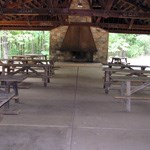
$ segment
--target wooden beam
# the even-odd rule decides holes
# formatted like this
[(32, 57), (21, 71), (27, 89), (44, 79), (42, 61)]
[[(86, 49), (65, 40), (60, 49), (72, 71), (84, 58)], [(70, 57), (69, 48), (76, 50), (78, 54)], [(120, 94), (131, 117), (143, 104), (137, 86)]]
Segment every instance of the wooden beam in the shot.
[[(110, 10), (113, 4), (114, 0), (107, 0), (104, 10), (105, 8), (108, 12)], [(99, 23), (100, 22), (102, 17), (98, 17), (98, 20), (97, 18), (96, 23)]]
[(87, 10), (89, 9), (81, 10), (77, 9), (59, 8), (51, 8), (49, 9), (45, 8), (42, 8), (38, 9), (1, 9), (0, 12), (1, 15), (61, 15), (78, 16), (100, 16), (106, 18), (110, 17), (117, 18), (124, 18), (141, 19), (149, 19), (150, 13), (150, 12), (146, 12), (128, 11), (126, 12), (122, 11), (108, 10), (110, 11), (104, 10)]
[[(35, 26), (31, 27), (33, 26), (18, 27), (14, 26), (14, 27), (7, 26), (9, 27), (0, 27), (0, 30), (30, 30), (39, 31), (37, 30), (41, 31), (45, 30), (43, 31), (49, 31), (55, 28), (60, 27), (58, 26), (50, 27), (46, 26), (48, 27), (43, 26), (39, 27)], [(142, 30), (144, 31), (136, 30), (129, 30), (115, 29), (103, 29), (110, 33), (118, 33), (133, 34), (149, 34), (150, 36), (150, 31), (146, 31)]]
[(44, 27), (46, 28), (42, 27), (0, 27), (0, 30), (26, 30), (30, 31), (28, 30), (39, 31), (44, 31), (42, 30), (46, 31), (49, 31), (55, 28), (58, 28), (56, 27)]
[[(107, 0), (106, 4), (104, 8), (105, 9), (108, 11), (109, 10), (110, 10), (113, 4), (114, 0)], [(97, 18), (96, 23), (99, 23), (101, 21), (102, 17), (101, 16)]]
[[(20, 26), (29, 26), (30, 23), (30, 26), (41, 27), (51, 27), (61, 25), (72, 25), (89, 26), (93, 26), (102, 28), (107, 29), (116, 29), (129, 30), (129, 25), (127, 24), (123, 24), (107, 23), (101, 23), (99, 24), (87, 22), (86, 23), (84, 22), (67, 22), (51, 21), (43, 21), (45, 22), (41, 21), (0, 21), (0, 27), (4, 26), (8, 27), (15, 26), (19, 27)], [(145, 30), (150, 31), (150, 25), (132, 25), (132, 30)]]
[(143, 6), (143, 5), (136, 2), (137, 1), (125, 0), (121, 0), (123, 1), (134, 6), (139, 9), (143, 11), (149, 11), (149, 8), (147, 6)]
[(150, 31), (146, 31), (132, 30), (128, 30), (116, 29), (118, 30), (112, 29), (108, 29), (110, 30), (106, 30), (110, 33), (119, 33), (132, 34), (149, 34), (150, 36)]

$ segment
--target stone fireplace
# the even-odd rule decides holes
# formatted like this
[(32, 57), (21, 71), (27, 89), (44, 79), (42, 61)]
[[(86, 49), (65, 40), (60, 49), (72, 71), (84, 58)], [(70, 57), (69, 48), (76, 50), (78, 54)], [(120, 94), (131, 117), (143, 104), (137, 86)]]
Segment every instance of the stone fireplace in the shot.
[(81, 62), (93, 62), (93, 54), (97, 51), (96, 46), (94, 41), (93, 36), (91, 32), (90, 27), (84, 26), (69, 26), (68, 28), (65, 36), (61, 46), (60, 51), (65, 52), (63, 51), (67, 51), (71, 53), (70, 61)]
[[(68, 26), (62, 26), (51, 30), (51, 44), (50, 50), (51, 56), (57, 56), (57, 61), (66, 62), (71, 62), (69, 61), (78, 62), (98, 62), (105, 63), (107, 62), (108, 48), (108, 32), (103, 30), (102, 29), (97, 27), (83, 26), (84, 25), (76, 26), (70, 25)], [(91, 22), (91, 17), (70, 16), (69, 19), (70, 22)], [(71, 9), (79, 9), (76, 4), (77, 4), (77, 0), (73, 0), (71, 5)], [(82, 5), (83, 5), (82, 9), (88, 9), (89, 5), (88, 0), (84, 0)]]

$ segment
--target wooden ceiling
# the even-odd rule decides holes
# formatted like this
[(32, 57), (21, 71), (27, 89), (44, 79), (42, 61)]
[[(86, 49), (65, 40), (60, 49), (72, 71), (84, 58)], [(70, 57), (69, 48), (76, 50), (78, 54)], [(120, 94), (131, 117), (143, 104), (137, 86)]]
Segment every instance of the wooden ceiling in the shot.
[[(90, 5), (90, 9), (70, 9), (70, 5), (73, 0), (0, 0), (0, 30), (50, 30), (63, 25), (69, 25), (92, 26), (99, 27), (108, 31), (108, 32), (121, 33), (133, 33), (150, 34), (150, 0), (88, 0)], [(69, 22), (69, 16), (89, 16), (92, 18), (92, 22)], [(82, 3), (83, 0), (78, 0)]]

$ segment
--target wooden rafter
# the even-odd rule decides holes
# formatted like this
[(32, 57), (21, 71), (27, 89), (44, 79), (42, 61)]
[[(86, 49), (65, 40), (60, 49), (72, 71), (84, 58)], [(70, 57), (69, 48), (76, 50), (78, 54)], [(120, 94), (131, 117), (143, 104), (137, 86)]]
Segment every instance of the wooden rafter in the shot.
[[(122, 28), (123, 29), (127, 29), (130, 27), (126, 24), (122, 24), (108, 23), (101, 23), (98, 25), (94, 23), (90, 23), (88, 22), (84, 23), (82, 22), (78, 23), (74, 22), (62, 22), (62, 25), (76, 25), (91, 26), (95, 26), (103, 28), (112, 29), (110, 28), (118, 29)], [(46, 26), (44, 27), (49, 26), (55, 26), (60, 24), (60, 22), (58, 21), (44, 21), (46, 22), (40, 21), (30, 21), (30, 24), (33, 26), (44, 26), (42, 27)], [(0, 26), (26, 26), (28, 25), (28, 21), (16, 21), (18, 22), (14, 21), (1, 21), (0, 24)], [(148, 30), (150, 31), (150, 25), (133, 25), (132, 28), (133, 29)]]
[(142, 10), (143, 11), (150, 11), (150, 9), (148, 7), (141, 5), (135, 1), (131, 0), (133, 1), (129, 0), (121, 0), (136, 7), (137, 8)]
[[(113, 4), (114, 0), (107, 0), (106, 5), (105, 4), (104, 9), (106, 9), (108, 12), (110, 10)], [(97, 18), (96, 23), (100, 22), (100, 21), (102, 17), (98, 17), (98, 20)]]
[[(90, 10), (86, 9), (82, 10), (75, 9), (61, 8), (56, 8), (58, 9), (53, 9), (53, 11), (52, 13), (56, 15), (63, 15), (80, 16), (101, 16), (105, 18), (111, 17), (116, 18), (125, 18), (142, 19), (149, 19), (150, 13), (150, 12), (143, 12), (131, 11), (126, 12), (122, 11), (108, 10), (110, 11), (102, 10)], [(38, 9), (1, 9), (0, 14), (3, 15), (50, 15), (51, 13), (52, 8), (48, 9), (42, 8)]]
[[(148, 0), (134, 0), (136, 1), (130, 0), (88, 0), (91, 6), (90, 9), (69, 9), (71, 4), (72, 0), (9, 0), (11, 1), (4, 0), (0, 0), (0, 29), (16, 29), (23, 30), (21, 29), (44, 30), (51, 30), (51, 29), (61, 25), (76, 25), (93, 26), (102, 28), (111, 32), (115, 32), (134, 33), (146, 33), (146, 31), (149, 35), (150, 29), (150, 5), (148, 4)], [(81, 22), (83, 23), (75, 22), (68, 22), (68, 16), (82, 16), (80, 17), (87, 16), (92, 17), (92, 22)]]

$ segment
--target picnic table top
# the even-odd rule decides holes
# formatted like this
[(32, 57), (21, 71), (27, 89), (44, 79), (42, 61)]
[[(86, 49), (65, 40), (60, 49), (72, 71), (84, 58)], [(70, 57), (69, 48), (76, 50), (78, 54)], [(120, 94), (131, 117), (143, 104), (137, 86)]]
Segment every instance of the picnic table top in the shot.
[(46, 57), (48, 55), (40, 54), (26, 54), (22, 55), (16, 55), (10, 56), (13, 58), (14, 57), (18, 58), (16, 57), (24, 57), (22, 58), (27, 57), (32, 57), (30, 58), (35, 57)]
[(107, 68), (103, 68), (103, 71), (114, 72), (125, 72), (129, 73), (127, 72), (132, 73), (150, 73), (150, 70), (142, 70), (136, 69), (132, 70), (119, 68), (111, 68), (105, 67)]
[(33, 63), (34, 64), (30, 63), (25, 64), (27, 63), (23, 64), (25, 63), (21, 64), (17, 64), (5, 63), (7, 64), (3, 63), (5, 64), (0, 64), (0, 66), (9, 67), (9, 66), (16, 67), (47, 67), (45, 66), (49, 67), (51, 65), (49, 64), (35, 64)]
[(150, 66), (146, 65), (138, 65), (124, 64), (119, 64), (111, 63), (107, 63), (102, 65), (105, 67), (105, 66), (112, 67), (110, 66), (123, 67), (138, 67), (143, 68), (141, 67), (148, 68), (150, 67)]
[(52, 59), (45, 59), (47, 60), (43, 59), (31, 59), (33, 60), (27, 59), (22, 59), (16, 58), (18, 59), (0, 59), (1, 62), (3, 63), (16, 62), (18, 61), (23, 62), (50, 62), (54, 60)]

